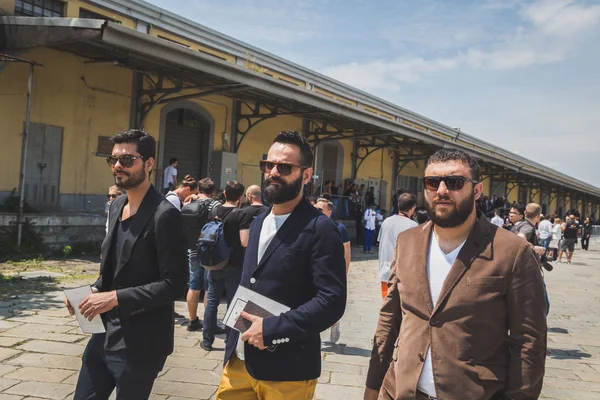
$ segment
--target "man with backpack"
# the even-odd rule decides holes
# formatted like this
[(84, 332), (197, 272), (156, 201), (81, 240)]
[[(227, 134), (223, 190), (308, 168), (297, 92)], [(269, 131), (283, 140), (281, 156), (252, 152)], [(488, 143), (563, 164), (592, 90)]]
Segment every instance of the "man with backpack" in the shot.
[(212, 220), (203, 229), (199, 242), (199, 257), (202, 263), (208, 270), (208, 279), (209, 283), (208, 298), (204, 316), (203, 340), (200, 346), (207, 351), (211, 351), (215, 333), (218, 333), (217, 318), (218, 306), (225, 288), (227, 292), (227, 305), (231, 301), (240, 282), (244, 256), (244, 252), (240, 238), (240, 226), (242, 215), (239, 208), (244, 191), (244, 186), (236, 180), (227, 182), (224, 192), (226, 203), (215, 208), (211, 214)]
[(201, 330), (203, 326), (197, 315), (198, 305), (201, 293), (204, 289), (205, 294), (203, 302), (206, 310), (207, 302), (208, 283), (205, 271), (198, 258), (198, 240), (202, 229), (207, 222), (214, 208), (221, 204), (211, 197), (215, 189), (214, 182), (209, 178), (205, 178), (197, 182), (199, 194), (195, 195), (192, 201), (184, 205), (181, 211), (185, 236), (188, 250), (189, 268), (189, 286), (186, 298), (188, 308), (190, 324), (186, 327), (188, 331), (197, 331)]

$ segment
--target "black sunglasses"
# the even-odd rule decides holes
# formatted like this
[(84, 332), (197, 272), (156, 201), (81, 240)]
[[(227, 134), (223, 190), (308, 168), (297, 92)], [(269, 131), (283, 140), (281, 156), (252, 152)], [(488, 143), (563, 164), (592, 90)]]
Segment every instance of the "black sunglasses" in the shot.
[(264, 160), (260, 160), (259, 163), (260, 169), (263, 173), (268, 174), (276, 167), (280, 175), (285, 176), (290, 175), (294, 167), (302, 169), (308, 168), (303, 166), (290, 163), (282, 162), (272, 162)]
[(452, 191), (456, 191), (461, 190), (464, 186), (465, 182), (470, 182), (474, 184), (478, 183), (478, 181), (468, 178), (461, 176), (430, 176), (422, 178), (423, 186), (428, 190), (438, 190), (441, 182), (445, 182), (444, 183), (448, 190)]
[(132, 167), (136, 159), (140, 159), (143, 161), (147, 160), (150, 157), (140, 156), (135, 156), (131, 155), (127, 154), (129, 155), (125, 155), (118, 157), (111, 156), (107, 157), (106, 158), (107, 164), (111, 167), (115, 166), (118, 161), (123, 167), (128, 168)]
[(115, 194), (109, 194), (106, 196), (110, 199), (111, 198), (116, 198), (119, 196)]

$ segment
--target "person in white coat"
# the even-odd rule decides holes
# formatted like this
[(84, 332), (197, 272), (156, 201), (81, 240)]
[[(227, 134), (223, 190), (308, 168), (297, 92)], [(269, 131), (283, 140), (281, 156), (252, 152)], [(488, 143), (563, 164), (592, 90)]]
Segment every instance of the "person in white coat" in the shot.
[(366, 254), (372, 254), (371, 250), (376, 229), (376, 213), (375, 206), (370, 206), (372, 207), (368, 207), (364, 213), (363, 218), (365, 221), (365, 232), (363, 246), (363, 252)]

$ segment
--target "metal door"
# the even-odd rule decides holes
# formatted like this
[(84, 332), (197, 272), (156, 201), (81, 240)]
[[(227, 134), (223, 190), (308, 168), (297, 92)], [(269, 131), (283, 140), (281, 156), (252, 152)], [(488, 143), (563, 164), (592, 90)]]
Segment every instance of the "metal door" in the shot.
[(386, 209), (387, 201), (387, 182), (382, 180), (380, 183), (379, 192), (379, 201), (378, 206), (379, 204), (379, 209)]
[(59, 127), (32, 123), (28, 137), (27, 163), (24, 190), (24, 196), (27, 202), (32, 206), (44, 209), (51, 209), (58, 206), (63, 129)]
[(378, 203), (379, 199), (379, 193), (380, 181), (378, 178), (370, 177), (369, 176), (368, 185), (366, 189), (369, 192), (369, 188), (373, 187), (374, 197), (374, 203), (376, 204), (380, 204)]

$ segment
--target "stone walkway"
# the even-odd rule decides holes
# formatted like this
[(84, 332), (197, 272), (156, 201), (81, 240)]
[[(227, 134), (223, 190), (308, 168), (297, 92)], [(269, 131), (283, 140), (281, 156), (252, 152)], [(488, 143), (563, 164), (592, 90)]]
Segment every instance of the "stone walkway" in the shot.
[[(0, 302), (0, 400), (44, 399), (71, 399), (87, 337), (81, 334), (76, 322), (65, 313), (62, 292), (51, 292), (43, 295), (26, 295), (13, 300)], [(558, 399), (600, 399), (600, 315), (599, 311), (600, 251), (577, 251), (573, 265), (556, 264), (554, 271), (545, 273), (551, 300), (551, 313), (549, 317), (549, 348), (543, 397)], [(365, 259), (359, 252), (355, 252), (355, 260), (350, 267), (348, 308), (342, 323), (342, 345), (323, 345), (323, 372), (317, 387), (316, 399), (361, 399), (370, 349), (380, 303), (377, 275), (377, 261)], [(176, 348), (155, 384), (152, 399), (213, 399), (220, 376), (224, 344), (222, 338), (216, 340), (214, 352), (206, 352), (198, 346), (202, 334), (198, 332), (187, 333), (184, 326), (176, 326)], [(177, 311), (185, 315), (185, 303), (177, 303)], [(328, 331), (321, 336), (327, 341)]]

